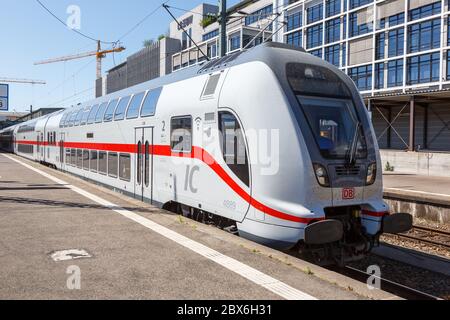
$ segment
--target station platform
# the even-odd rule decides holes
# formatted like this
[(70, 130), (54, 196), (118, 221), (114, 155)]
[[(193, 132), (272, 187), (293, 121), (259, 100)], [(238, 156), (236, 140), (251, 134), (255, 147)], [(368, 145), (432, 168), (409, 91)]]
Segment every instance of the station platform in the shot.
[(440, 223), (450, 223), (450, 177), (429, 176), (401, 173), (384, 173), (384, 194), (385, 198), (390, 200), (399, 210), (410, 210), (415, 216)]
[[(0, 154), (0, 299), (207, 299), (254, 300), (291, 299), (296, 300), (321, 299), (398, 299), (391, 294), (378, 290), (369, 290), (365, 284), (285, 254), (237, 237), (211, 226), (207, 226), (181, 217), (140, 202), (72, 176), (10, 154)], [(75, 274), (79, 287), (72, 287)]]

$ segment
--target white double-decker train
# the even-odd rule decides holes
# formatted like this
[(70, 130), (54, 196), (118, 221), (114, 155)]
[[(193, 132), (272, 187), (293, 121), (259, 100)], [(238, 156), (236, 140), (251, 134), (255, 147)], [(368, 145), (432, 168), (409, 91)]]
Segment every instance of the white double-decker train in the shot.
[(378, 146), (367, 110), (352, 80), (335, 67), (301, 50), (283, 44), (267, 43), (257, 47), (116, 92), (62, 111), (0, 131), (3, 147), (17, 154), (109, 187), (131, 196), (192, 217), (214, 222), (230, 231), (236, 231), (241, 236), (277, 248), (289, 248), (297, 245), (320, 261), (344, 261), (361, 257), (368, 253), (383, 232), (395, 233), (407, 231), (413, 221), (409, 214), (392, 214), (383, 199), (381, 164)]

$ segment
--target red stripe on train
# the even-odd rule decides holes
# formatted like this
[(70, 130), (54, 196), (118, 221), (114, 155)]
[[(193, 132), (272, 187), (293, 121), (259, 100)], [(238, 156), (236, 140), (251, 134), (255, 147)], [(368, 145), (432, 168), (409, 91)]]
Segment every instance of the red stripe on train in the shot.
[[(211, 168), (227, 185), (245, 201), (256, 209), (276, 218), (304, 224), (308, 224), (314, 221), (324, 220), (326, 218), (304, 218), (291, 215), (271, 208), (253, 198), (243, 189), (233, 179), (213, 157), (205, 150), (199, 147), (194, 146), (191, 153), (176, 153), (171, 151), (171, 147), (164, 145), (155, 145), (149, 148), (155, 156), (182, 157), (186, 158), (197, 159), (203, 162)], [(84, 149), (114, 152), (137, 153), (138, 146), (134, 144), (115, 144), (93, 143), (82, 143), (64, 142), (64, 148)], [(37, 144), (37, 142), (31, 141), (16, 141), (20, 144)]]

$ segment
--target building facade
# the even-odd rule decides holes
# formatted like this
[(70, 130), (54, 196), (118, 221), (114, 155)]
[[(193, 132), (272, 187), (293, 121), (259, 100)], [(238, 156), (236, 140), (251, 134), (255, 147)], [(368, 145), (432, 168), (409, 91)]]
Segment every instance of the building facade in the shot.
[[(229, 18), (227, 29), (227, 52), (229, 53), (267, 41), (277, 41), (304, 48), (308, 52), (327, 61), (349, 75), (361, 92), (370, 111), (380, 147), (386, 149), (417, 151), (450, 151), (450, 71), (450, 16), (448, 0), (265, 0), (245, 0), (228, 10)], [(204, 61), (205, 55), (214, 60), (218, 55), (219, 24), (214, 23), (202, 29), (185, 27), (196, 39), (201, 50), (194, 46), (183, 49), (172, 57), (173, 72)], [(196, 8), (179, 19), (203, 14)]]

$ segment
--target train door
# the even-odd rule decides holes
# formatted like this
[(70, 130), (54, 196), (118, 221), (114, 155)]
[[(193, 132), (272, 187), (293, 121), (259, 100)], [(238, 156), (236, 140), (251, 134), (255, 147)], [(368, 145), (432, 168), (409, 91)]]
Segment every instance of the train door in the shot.
[(59, 150), (59, 154), (60, 168), (61, 170), (65, 170), (65, 133), (60, 133)]
[(153, 202), (153, 127), (142, 127), (140, 128), (135, 128), (135, 144), (137, 148), (135, 163), (136, 167), (134, 176), (135, 192), (135, 198), (144, 201)]

